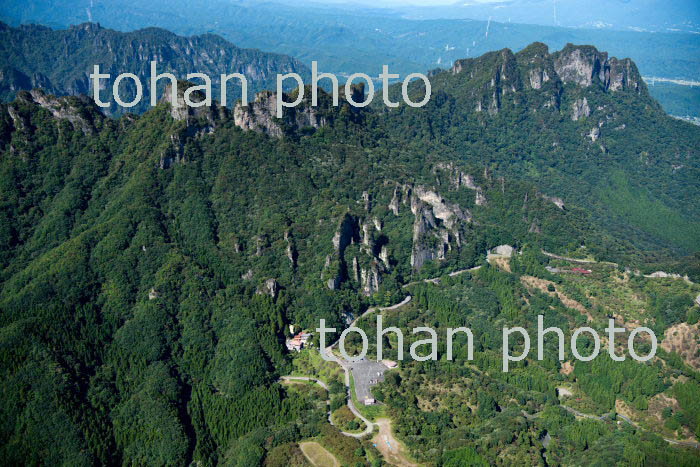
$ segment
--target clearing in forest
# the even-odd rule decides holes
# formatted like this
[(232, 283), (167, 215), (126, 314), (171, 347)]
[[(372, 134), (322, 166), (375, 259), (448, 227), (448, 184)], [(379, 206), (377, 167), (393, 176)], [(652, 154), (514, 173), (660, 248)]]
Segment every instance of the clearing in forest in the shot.
[(310, 441), (308, 442), (303, 442), (299, 444), (300, 448), (305, 456), (311, 463), (313, 465), (317, 467), (340, 467), (340, 464), (335, 457), (318, 443)]

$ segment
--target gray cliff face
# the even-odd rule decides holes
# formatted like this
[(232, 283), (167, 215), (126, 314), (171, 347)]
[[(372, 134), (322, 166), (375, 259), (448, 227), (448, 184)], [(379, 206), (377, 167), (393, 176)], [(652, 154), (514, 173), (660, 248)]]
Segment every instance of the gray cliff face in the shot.
[[(173, 92), (172, 86), (168, 85), (165, 90), (162, 101), (168, 105), (171, 117), (175, 120), (185, 122), (185, 127), (177, 133), (170, 135), (171, 145), (160, 154), (159, 169), (168, 169), (174, 164), (186, 162), (185, 149), (185, 141), (189, 138), (213, 132), (220, 123), (228, 118), (230, 112), (227, 108), (219, 106), (217, 102), (212, 101), (210, 105), (205, 105), (194, 107), (186, 105), (184, 95), (192, 84), (187, 82), (177, 82), (177, 93)], [(189, 101), (196, 103), (203, 102), (205, 98), (204, 94), (195, 90), (189, 94)]]
[[(43, 91), (38, 89), (27, 92), (25, 91), (17, 95), (18, 99), (16, 103), (8, 105), (8, 112), (16, 129), (22, 128), (26, 123), (17, 108), (20, 103), (35, 104), (46, 110), (59, 120), (64, 120), (70, 122), (74, 128), (79, 129), (85, 133), (92, 133), (94, 129), (93, 122), (99, 116), (99, 112), (93, 102), (87, 96), (69, 97), (58, 97), (44, 93)], [(92, 113), (86, 112), (86, 108), (93, 110)]]
[(364, 295), (369, 296), (379, 291), (379, 287), (381, 282), (381, 266), (375, 261), (374, 261), (366, 268), (361, 268), (361, 290)]
[(475, 205), (479, 206), (487, 204), (487, 200), (481, 187), (476, 184), (474, 176), (461, 170), (450, 163), (437, 163), (433, 170), (433, 173), (439, 176), (438, 180), (445, 176), (448, 179), (451, 189), (457, 190), (463, 187), (475, 191)]
[(591, 46), (577, 46), (569, 44), (560, 51), (551, 54), (545, 44), (534, 43), (514, 55), (509, 49), (489, 53), (474, 59), (458, 60), (448, 73), (460, 76), (464, 81), (457, 86), (464, 85), (475, 112), (495, 116), (506, 105), (518, 106), (525, 102), (532, 108), (547, 108), (559, 111), (564, 94), (571, 92), (575, 95), (578, 91), (597, 86), (605, 92), (629, 91), (637, 93), (646, 92), (646, 88), (634, 63), (629, 59), (617, 59)]
[[(385, 245), (377, 245), (375, 238), (381, 230), (381, 224), (378, 219), (358, 216), (346, 213), (340, 220), (336, 231), (332, 239), (333, 253), (327, 257), (325, 265), (323, 278), (329, 288), (334, 290), (347, 280), (354, 281), (362, 293), (368, 296), (378, 292), (382, 279), (382, 275), (388, 271), (389, 265), (389, 253)], [(369, 194), (365, 193), (361, 202), (370, 200)], [(348, 251), (352, 246), (352, 254)]]
[(563, 83), (573, 83), (586, 88), (597, 83), (605, 90), (618, 91), (627, 89), (640, 92), (641, 77), (634, 63), (628, 58), (620, 60), (614, 57), (608, 58), (607, 52), (600, 52), (593, 46), (575, 46), (569, 43), (562, 51), (553, 54), (555, 70)]
[[(210, 105), (203, 105), (195, 107), (186, 104), (184, 95), (193, 84), (188, 82), (178, 81), (177, 86), (177, 96), (175, 96), (171, 85), (166, 86), (162, 101), (168, 103), (170, 107), (170, 114), (173, 119), (177, 121), (185, 121), (188, 125), (196, 120), (202, 120), (204, 123), (199, 125), (199, 129), (208, 132), (212, 131), (219, 122), (227, 118), (229, 114), (229, 109), (219, 106), (217, 102), (212, 100)], [(205, 97), (203, 93), (195, 89), (189, 96), (189, 100), (196, 104), (203, 103)]]
[(608, 88), (613, 91), (625, 89), (632, 89), (636, 91), (640, 90), (642, 85), (640, 73), (631, 59), (627, 58), (620, 60), (612, 56), (609, 61)]
[(247, 106), (243, 106), (241, 102), (237, 103), (234, 109), (234, 124), (244, 130), (249, 130), (256, 131), (267, 134), (273, 137), (281, 137), (283, 133), (280, 125), (274, 117), (276, 111), (277, 99), (275, 94), (269, 91), (264, 91), (257, 94), (255, 100)]
[[(254, 101), (245, 106), (240, 102), (236, 103), (233, 113), (235, 125), (244, 130), (255, 131), (280, 139), (285, 133), (285, 127), (289, 130), (304, 128), (318, 129), (329, 124), (329, 119), (326, 115), (328, 110), (326, 106), (315, 107), (311, 105), (308, 89), (306, 96), (296, 107), (284, 107), (282, 119), (277, 118), (277, 94), (270, 91), (263, 91), (257, 94)], [(295, 100), (287, 94), (283, 94), (283, 102), (292, 102)]]
[(573, 104), (572, 113), (571, 119), (574, 121), (578, 121), (581, 117), (589, 117), (591, 112), (586, 97), (577, 99)]
[[(342, 283), (348, 278), (345, 256), (345, 251), (349, 246), (361, 242), (360, 233), (360, 220), (347, 212), (340, 220), (336, 231), (332, 239), (333, 253), (327, 256), (322, 277), (325, 278), (328, 288), (332, 290), (339, 288)], [(356, 256), (352, 261), (352, 266), (351, 275), (354, 279), (359, 277), (359, 269)]]
[(274, 300), (276, 299), (279, 293), (280, 288), (281, 288), (279, 284), (276, 279), (272, 278), (266, 280), (263, 285), (256, 290), (256, 294), (261, 295), (266, 294), (270, 296)]
[(287, 231), (284, 236), (284, 238), (287, 243), (286, 253), (288, 260), (289, 258), (290, 264), (292, 269), (296, 269), (297, 267), (298, 254), (294, 240), (293, 236), (292, 236), (291, 232)]
[(554, 62), (554, 66), (558, 76), (565, 83), (573, 83), (585, 87), (593, 85), (593, 79), (597, 77), (601, 82), (605, 82), (605, 71), (604, 64), (607, 60), (607, 54), (598, 52), (594, 47), (568, 47), (560, 52), (555, 54)]
[(465, 224), (471, 222), (472, 217), (470, 212), (455, 204), (446, 203), (439, 194), (422, 186), (418, 186), (413, 191), (413, 195), (411, 199), (411, 210), (414, 214), (413, 235), (413, 245), (411, 257), (411, 265), (415, 271), (419, 271), (427, 261), (437, 259), (444, 259), (448, 251), (455, 247), (461, 247), (461, 240), (460, 227)]

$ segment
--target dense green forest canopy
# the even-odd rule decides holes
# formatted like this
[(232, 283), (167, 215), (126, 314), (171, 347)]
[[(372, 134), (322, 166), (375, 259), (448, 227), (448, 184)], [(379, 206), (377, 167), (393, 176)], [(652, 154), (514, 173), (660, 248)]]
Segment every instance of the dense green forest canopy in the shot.
[[(494, 462), (541, 462), (541, 440), (550, 435), (549, 465), (580, 463), (593, 451), (625, 460), (631, 465), (693, 464), (698, 458), (646, 431), (577, 420), (559, 405), (555, 386), (564, 381), (558, 361), (522, 364), (518, 371), (500, 376), (494, 349), (499, 324), (528, 323), (539, 310), (568, 331), (586, 320), (543, 292), (526, 295), (521, 275), (562, 282), (545, 269), (549, 259), (541, 253), (584, 254), (618, 263), (614, 270), (643, 269), (665, 263), (697, 280), (698, 128), (666, 117), (643, 87), (612, 90), (595, 80), (587, 87), (562, 82), (554, 73), (542, 89), (529, 88), (532, 66), (550, 67), (553, 57), (536, 45), (519, 54), (499, 51), (433, 76), (434, 97), (425, 109), (362, 109), (324, 104), (312, 112), (307, 102), (278, 121), (250, 106), (252, 131), (244, 130), (226, 108), (176, 114), (166, 102), (140, 116), (104, 117), (89, 99), (20, 92), (13, 103), (0, 107), (0, 369), (5, 388), (1, 397), (0, 452), (8, 464), (181, 464), (280, 465), (300, 457), (295, 442), (317, 438), (347, 465), (380, 462), (370, 443), (345, 437), (329, 424), (317, 395), (276, 382), (294, 367), (283, 345), (290, 324), (313, 330), (321, 318), (337, 328), (372, 305), (397, 303), (409, 292), (416, 296), (414, 308), (397, 318), (444, 326), (469, 322), (478, 332), (483, 358), (472, 368), (439, 362), (402, 368), (378, 388), (411, 454), (442, 465)], [(667, 418), (670, 432), (683, 437), (698, 435), (698, 376), (678, 354), (671, 353), (652, 365), (611, 367), (605, 360), (576, 367), (574, 375), (588, 409), (601, 413), (613, 409), (617, 398), (641, 409), (665, 390), (678, 400)], [(661, 331), (698, 318), (688, 289), (639, 289), (650, 307), (649, 321)], [(454, 410), (423, 405), (420, 386), (429, 379), (445, 379), (470, 389), (449, 402)], [(524, 253), (510, 262), (511, 274), (484, 264), (486, 251), (506, 243)], [(483, 269), (435, 289), (401, 287), (408, 283), (483, 264)], [(594, 300), (564, 280), (587, 306)], [(605, 309), (594, 309), (595, 319), (607, 318)], [(593, 127), (601, 130), (594, 142), (590, 136)]]

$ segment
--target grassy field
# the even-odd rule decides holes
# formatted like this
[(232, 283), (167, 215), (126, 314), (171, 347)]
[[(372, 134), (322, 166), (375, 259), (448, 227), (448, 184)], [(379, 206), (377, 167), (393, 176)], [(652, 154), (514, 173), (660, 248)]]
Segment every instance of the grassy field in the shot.
[(317, 378), (327, 384), (333, 381), (344, 383), (344, 376), (342, 368), (334, 362), (328, 362), (323, 360), (317, 348), (309, 348), (301, 351), (294, 357), (293, 364), (294, 369), (291, 375), (304, 376), (312, 376)]
[(340, 464), (337, 459), (317, 442), (310, 441), (300, 443), (300, 448), (309, 461), (315, 466), (320, 467), (340, 467)]

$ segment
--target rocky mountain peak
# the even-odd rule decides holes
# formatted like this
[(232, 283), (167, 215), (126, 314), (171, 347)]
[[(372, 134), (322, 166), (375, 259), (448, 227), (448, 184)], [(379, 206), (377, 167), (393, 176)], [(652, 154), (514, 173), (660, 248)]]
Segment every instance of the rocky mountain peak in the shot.
[(50, 112), (53, 116), (59, 120), (67, 120), (76, 128), (80, 129), (85, 133), (92, 133), (94, 129), (94, 121), (100, 114), (92, 99), (86, 96), (57, 97), (46, 93), (39, 89), (28, 91), (23, 91), (18, 93), (16, 101), (8, 106), (8, 111), (16, 128), (21, 128), (24, 124), (19, 107), (28, 104), (38, 106)]
[[(222, 120), (228, 116), (228, 109), (219, 105), (216, 101), (212, 100), (211, 105), (204, 105), (196, 107), (186, 105), (184, 95), (195, 84), (185, 81), (178, 81), (177, 86), (177, 96), (174, 95), (171, 83), (167, 85), (161, 101), (169, 104), (171, 117), (178, 121), (184, 120), (189, 122), (193, 119), (205, 118), (210, 127), (214, 127), (218, 121)], [(198, 104), (202, 103), (205, 99), (205, 94), (198, 90), (191, 90), (188, 97), (191, 102)]]
[(641, 91), (641, 77), (635, 64), (630, 58), (618, 59), (614, 57), (608, 58), (607, 52), (601, 52), (592, 46), (580, 46), (568, 44), (560, 51), (552, 54), (555, 70), (563, 83), (573, 83), (586, 88), (597, 83), (605, 90), (616, 91), (626, 89)]

